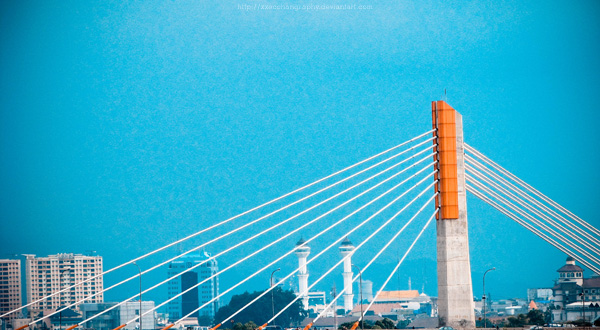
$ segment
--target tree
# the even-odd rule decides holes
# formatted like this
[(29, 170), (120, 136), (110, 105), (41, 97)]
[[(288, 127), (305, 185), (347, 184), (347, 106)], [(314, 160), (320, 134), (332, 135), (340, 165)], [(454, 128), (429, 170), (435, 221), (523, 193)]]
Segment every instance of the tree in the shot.
[(512, 317), (512, 316), (507, 318), (508, 324), (507, 326), (510, 327), (522, 327), (527, 323), (527, 319), (525, 315), (524, 314), (520, 314), (516, 317)]
[[(271, 294), (268, 293), (246, 308), (234, 317), (235, 322), (239, 322), (240, 324), (247, 323), (251, 321), (257, 324), (265, 324), (272, 316)], [(256, 291), (252, 293), (246, 292), (240, 295), (234, 295), (231, 299), (230, 303), (220, 308), (216, 314), (214, 323), (218, 324), (231, 315), (236, 312), (263, 293), (265, 291)], [(273, 324), (288, 327), (299, 324), (308, 314), (304, 309), (300, 300), (296, 300), (293, 304), (274, 320)], [(295, 292), (288, 290), (283, 290), (279, 287), (273, 287), (273, 298), (275, 313), (281, 310), (296, 298)], [(251, 330), (249, 329), (236, 329), (234, 324), (234, 330)], [(226, 327), (230, 325), (223, 324)]]
[(410, 320), (399, 320), (396, 326), (397, 329), (406, 329), (407, 327), (411, 322)]
[(240, 322), (235, 323), (233, 327), (233, 330), (253, 330), (257, 328), (257, 326), (254, 322), (250, 321), (244, 324), (243, 324)]
[[(391, 319), (385, 318), (381, 320), (379, 320), (374, 323), (370, 321), (364, 320), (363, 328), (366, 329), (395, 329), (395, 327), (394, 323)], [(345, 329), (350, 329), (354, 325), (355, 321), (353, 322), (349, 322), (343, 323), (339, 325), (338, 329), (342, 330)]]
[(384, 320), (379, 320), (375, 322), (375, 326), (379, 326), (382, 329), (393, 329), (395, 328), (395, 324), (394, 323), (391, 319), (387, 318), (382, 319)]
[(528, 322), (528, 324), (538, 325), (542, 325), (545, 324), (545, 317), (543, 312), (537, 309), (532, 309), (532, 310), (528, 312), (527, 316)]
[[(485, 327), (488, 328), (495, 328), (495, 325), (491, 322), (489, 318), (485, 318)], [(483, 319), (480, 318), (479, 320), (476, 320), (476, 327), (479, 328), (484, 328), (484, 323)]]

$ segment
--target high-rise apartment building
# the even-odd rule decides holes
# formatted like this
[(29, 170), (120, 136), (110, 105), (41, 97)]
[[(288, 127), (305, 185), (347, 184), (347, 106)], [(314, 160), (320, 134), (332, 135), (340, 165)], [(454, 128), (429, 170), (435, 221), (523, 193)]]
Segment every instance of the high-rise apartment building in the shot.
[[(168, 271), (168, 277), (174, 276), (201, 263), (201, 265), (191, 270), (176, 277), (168, 282), (168, 297), (171, 298), (201, 282), (203, 283), (175, 299), (168, 304), (167, 312), (171, 321), (177, 320), (190, 313), (202, 305), (210, 301), (219, 294), (219, 289), (218, 276), (210, 278), (218, 272), (218, 265), (216, 260), (212, 258), (209, 253), (204, 252), (200, 253), (191, 253), (170, 263)], [(189, 317), (207, 317), (211, 319), (214, 317), (219, 307), (219, 299), (215, 300)]]
[[(20, 260), (0, 259), (0, 314), (4, 314), (18, 308), (22, 305), (21, 290), (21, 269)], [(21, 313), (13, 313), (7, 316), (7, 319), (13, 319), (19, 317)]]
[[(35, 257), (35, 255), (26, 255), (26, 276), (27, 298), (28, 303), (32, 302), (93, 277), (102, 273), (102, 257), (98, 256), (90, 256), (68, 253), (70, 254), (62, 254), (52, 255), (45, 257)], [(85, 301), (89, 303), (98, 303), (103, 302), (103, 294), (99, 293), (103, 288), (103, 282), (102, 275), (81, 285), (79, 285), (59, 294), (32, 305), (29, 309), (33, 311), (55, 310), (59, 307), (73, 303), (91, 295), (98, 293), (98, 295)]]

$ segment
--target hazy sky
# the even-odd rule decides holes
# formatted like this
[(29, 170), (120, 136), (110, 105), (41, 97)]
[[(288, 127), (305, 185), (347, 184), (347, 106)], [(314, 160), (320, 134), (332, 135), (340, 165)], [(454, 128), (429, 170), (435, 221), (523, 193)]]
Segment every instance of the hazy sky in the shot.
[[(2, 1), (0, 12), (0, 218), (0, 255), (30, 253), (41, 255), (92, 250), (103, 256), (106, 269), (292, 190), (430, 129), (430, 102), (443, 98), (463, 115), (467, 142), (598, 228), (598, 176), (598, 113), (595, 109), (600, 88), (600, 4), (596, 1), (445, 1), (281, 2), (288, 5), (317, 5), (340, 4), (372, 5), (368, 10), (253, 10), (254, 6), (271, 2), (179, 1)], [(469, 201), (472, 270), (475, 296), (481, 296), (481, 274), (491, 266), (499, 268), (485, 279), (493, 298), (525, 296), (527, 287), (550, 287), (566, 256), (472, 196)], [(434, 235), (430, 228), (423, 248), (410, 256), (413, 267), (403, 269), (399, 285), (406, 290), (409, 276), (414, 287), (436, 295)], [(122, 299), (136, 292), (136, 284), (107, 295), (108, 300)], [(244, 289), (262, 289), (269, 283), (266, 273)], [(222, 276), (221, 291), (245, 272)], [(246, 250), (218, 260), (223, 266), (234, 262)], [(387, 269), (371, 276), (376, 290)], [(205, 249), (213, 254), (227, 247), (221, 242)], [(166, 270), (145, 278), (147, 282), (165, 278)], [(167, 289), (148, 295), (159, 302)], [(319, 289), (329, 290), (332, 280)], [(341, 287), (341, 274), (335, 280)]]

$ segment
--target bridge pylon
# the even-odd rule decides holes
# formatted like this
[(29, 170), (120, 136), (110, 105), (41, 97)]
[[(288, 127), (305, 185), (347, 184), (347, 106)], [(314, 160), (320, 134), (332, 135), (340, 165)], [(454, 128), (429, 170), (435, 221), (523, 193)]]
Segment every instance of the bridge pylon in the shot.
[(436, 176), (437, 182), (435, 189), (439, 194), (436, 199), (436, 207), (439, 207), (436, 224), (437, 238), (438, 305), (439, 324), (461, 329), (475, 329), (474, 306), (469, 253), (468, 230), (466, 198), (465, 173), (462, 116), (444, 101), (433, 101), (432, 106), (432, 113), (434, 133), (436, 167), (437, 171)]

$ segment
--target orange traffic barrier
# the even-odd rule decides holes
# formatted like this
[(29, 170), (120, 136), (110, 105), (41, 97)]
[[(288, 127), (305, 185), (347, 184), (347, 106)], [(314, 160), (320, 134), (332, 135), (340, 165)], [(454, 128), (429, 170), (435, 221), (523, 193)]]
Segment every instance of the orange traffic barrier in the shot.
[(161, 329), (162, 330), (167, 330), (174, 326), (175, 324), (173, 323), (171, 324), (170, 324), (167, 326)]
[(258, 328), (256, 329), (258, 330), (262, 330), (266, 327), (268, 323), (266, 323), (262, 325)]
[(219, 328), (222, 324), (220, 323), (218, 324), (214, 327), (209, 330), (215, 330)]
[(25, 325), (20, 327), (14, 330), (21, 330), (26, 328), (29, 327), (29, 324), (27, 324)]
[(119, 330), (125, 327), (126, 325), (127, 324), (123, 324), (113, 329), (114, 330)]
[(304, 330), (308, 330), (312, 327), (313, 323), (312, 322), (308, 324), (304, 329)]
[(359, 325), (359, 321), (357, 321), (352, 325), (351, 330), (355, 330), (358, 326)]
[(79, 326), (79, 324), (75, 324), (75, 325), (69, 327), (64, 330), (71, 330)]
[(444, 101), (432, 102), (432, 114), (433, 128), (437, 129), (435, 134), (437, 146), (435, 152), (434, 160), (438, 162), (437, 167), (438, 172), (435, 175), (436, 182), (435, 189), (439, 194), (436, 198), (436, 204), (440, 209), (437, 219), (458, 219), (459, 214), (458, 205), (458, 183), (457, 160), (456, 129), (456, 111)]

